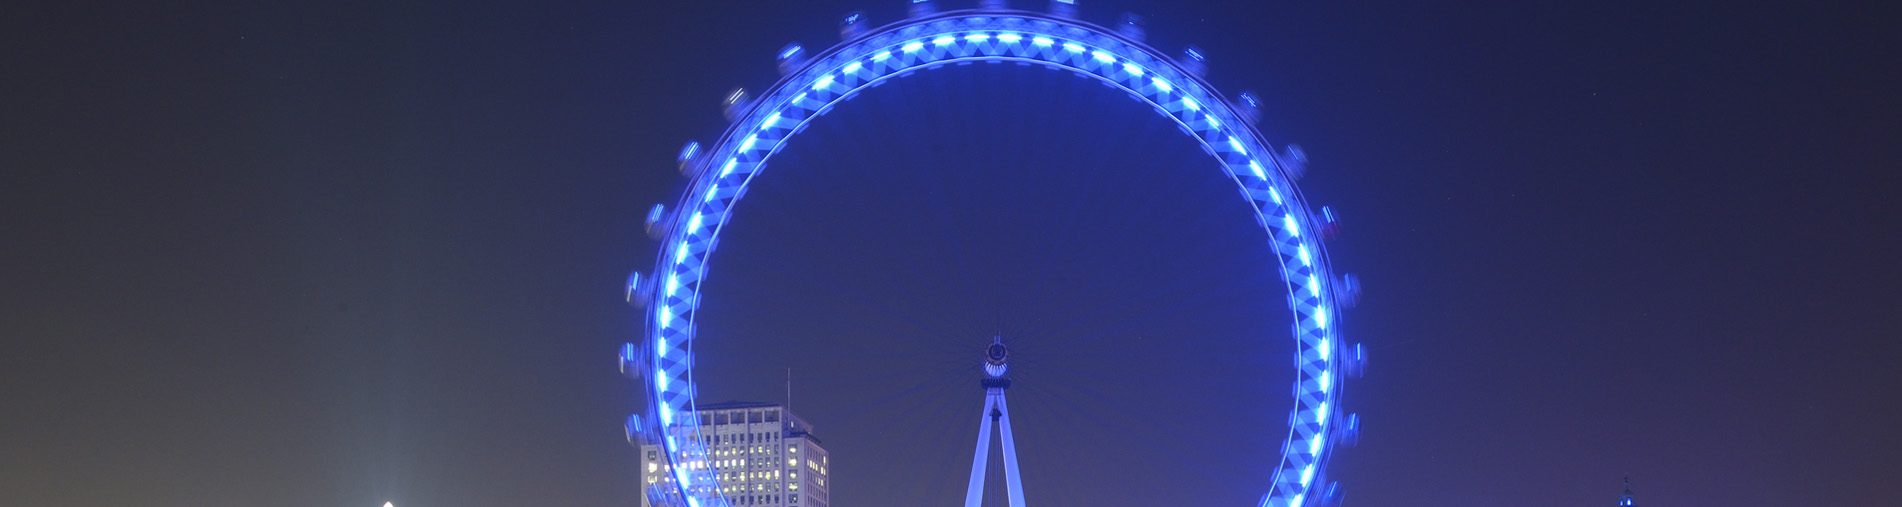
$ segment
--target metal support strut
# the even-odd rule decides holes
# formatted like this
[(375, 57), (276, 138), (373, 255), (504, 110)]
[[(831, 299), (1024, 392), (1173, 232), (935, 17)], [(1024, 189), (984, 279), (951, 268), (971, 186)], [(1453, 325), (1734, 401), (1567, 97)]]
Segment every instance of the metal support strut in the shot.
[(995, 423), (1000, 429), (1009, 507), (1025, 507), (1018, 466), (1005, 396), (1005, 391), (1010, 385), (1010, 379), (1001, 377), (1005, 373), (1008, 351), (1001, 342), (1001, 336), (987, 349), (986, 366), (987, 377), (982, 383), (986, 390), (986, 400), (980, 421), (979, 435), (965, 503), (965, 507), (982, 507), (982, 496), (991, 438), (991, 428)]

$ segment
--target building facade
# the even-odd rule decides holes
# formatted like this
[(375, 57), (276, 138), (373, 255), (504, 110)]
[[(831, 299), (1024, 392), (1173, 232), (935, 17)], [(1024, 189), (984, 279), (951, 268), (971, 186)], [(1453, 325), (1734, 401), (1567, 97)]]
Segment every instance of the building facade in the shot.
[[(671, 472), (673, 466), (712, 470), (718, 479), (720, 492), (734, 507), (829, 507), (829, 457), (809, 425), (776, 403), (727, 402), (699, 406), (692, 416), (699, 418), (701, 438), (706, 445), (708, 459), (690, 461), (680, 455), (668, 460), (664, 446), (656, 444), (641, 445), (641, 465), (643, 485), (643, 507), (667, 504), (655, 500), (673, 491), (675, 479)], [(668, 428), (671, 435), (680, 438), (693, 438), (681, 428)], [(711, 491), (697, 491), (696, 496), (708, 495)]]

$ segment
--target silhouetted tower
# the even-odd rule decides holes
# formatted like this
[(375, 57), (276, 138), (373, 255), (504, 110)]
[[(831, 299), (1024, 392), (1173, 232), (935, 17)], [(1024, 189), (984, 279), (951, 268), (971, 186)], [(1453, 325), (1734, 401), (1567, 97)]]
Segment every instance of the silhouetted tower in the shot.
[(1624, 481), (1625, 487), (1618, 504), (1619, 507), (1635, 507), (1635, 502), (1633, 492), (1631, 491), (1629, 477), (1627, 474)]

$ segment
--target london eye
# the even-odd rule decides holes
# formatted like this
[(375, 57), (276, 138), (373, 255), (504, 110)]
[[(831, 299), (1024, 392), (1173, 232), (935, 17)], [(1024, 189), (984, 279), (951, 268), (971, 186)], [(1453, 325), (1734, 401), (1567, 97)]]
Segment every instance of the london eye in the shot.
[(975, 9), (938, 11), (929, 1), (913, 3), (910, 18), (873, 28), (860, 15), (850, 15), (840, 27), (841, 43), (816, 52), (791, 44), (777, 54), (782, 78), (755, 96), (738, 90), (726, 96), (725, 113), (731, 124), (715, 143), (686, 145), (678, 154), (679, 171), (690, 180), (683, 195), (671, 206), (655, 206), (645, 219), (648, 233), (661, 243), (657, 265), (651, 273), (630, 275), (627, 286), (628, 301), (644, 308), (646, 336), (621, 350), (623, 369), (647, 383), (649, 408), (629, 421), (628, 436), (660, 445), (674, 464), (671, 496), (691, 507), (724, 507), (733, 503), (722, 495), (718, 476), (706, 467), (690, 466), (708, 455), (693, 413), (698, 392), (694, 375), (696, 323), (714, 248), (752, 182), (791, 141), (833, 108), (845, 106), (863, 90), (896, 79), (930, 79), (968, 62), (1014, 62), (1063, 70), (1120, 90), (1171, 123), (1218, 163), (1221, 176), (1233, 182), (1271, 246), (1281, 279), (1274, 291), (1285, 292), (1293, 324), (1285, 339), (1292, 341), (1295, 379), (1279, 462), (1271, 476), (1261, 477), (1262, 507), (1301, 507), (1337, 504), (1340, 498), (1325, 470), (1335, 443), (1356, 438), (1359, 418), (1341, 409), (1344, 378), (1359, 374), (1363, 357), (1360, 347), (1342, 341), (1339, 317), (1344, 306), (1352, 305), (1358, 286), (1351, 276), (1335, 276), (1322, 241), (1333, 225), (1329, 212), (1311, 209), (1296, 186), (1307, 160), (1297, 147), (1274, 148), (1253, 125), (1259, 114), (1254, 96), (1223, 96), (1202, 78), (1207, 65), (1193, 48), (1173, 57), (1146, 44), (1141, 24), (1134, 18), (1106, 27), (1077, 19), (1074, 2), (1054, 1), (1047, 12), (1012, 10), (999, 1), (984, 1)]

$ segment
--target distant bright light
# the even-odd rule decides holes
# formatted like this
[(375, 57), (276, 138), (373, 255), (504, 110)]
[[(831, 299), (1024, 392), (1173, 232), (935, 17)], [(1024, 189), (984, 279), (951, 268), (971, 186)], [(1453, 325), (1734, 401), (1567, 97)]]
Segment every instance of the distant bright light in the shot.
[(1070, 43), (1066, 43), (1062, 46), (1067, 50), (1073, 52), (1081, 52), (1085, 49), (1081, 46), (1076, 44)]
[(1106, 52), (1100, 51), (1095, 51), (1091, 54), (1095, 60), (1105, 63), (1110, 63), (1115, 60), (1113, 56)]
[(1036, 37), (1031, 40), (1037, 46), (1051, 46), (1054, 42), (1052, 39), (1044, 37)]
[(384, 506), (382, 507), (394, 507), (393, 504), (393, 502), (386, 502)]
[(939, 46), (951, 44), (954, 40), (954, 38), (950, 36), (943, 36), (933, 39), (932, 43)]

